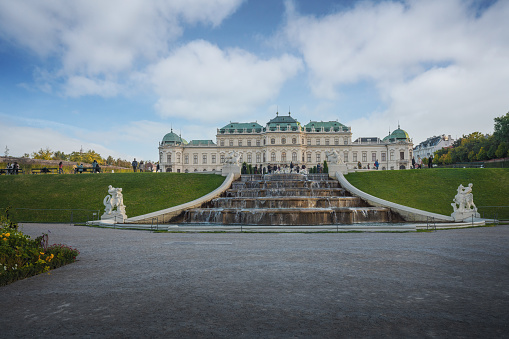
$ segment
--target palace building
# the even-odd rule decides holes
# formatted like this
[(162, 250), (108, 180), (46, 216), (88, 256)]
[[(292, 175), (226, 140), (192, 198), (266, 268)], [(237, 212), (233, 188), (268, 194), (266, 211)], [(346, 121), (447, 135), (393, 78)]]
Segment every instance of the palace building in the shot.
[(305, 165), (308, 169), (326, 160), (325, 152), (334, 150), (339, 154), (349, 169), (358, 168), (359, 162), (362, 168), (373, 168), (377, 159), (379, 163), (379, 168), (383, 170), (406, 169), (411, 167), (413, 144), (407, 132), (399, 128), (382, 139), (375, 137), (363, 137), (352, 141), (352, 129), (336, 121), (312, 121), (303, 125), (291, 116), (276, 113), (276, 117), (263, 126), (256, 122), (232, 122), (217, 130), (216, 141), (208, 140), (195, 140), (187, 141), (172, 131), (164, 136), (159, 145), (159, 161), (161, 171), (186, 173), (193, 172), (220, 172), (228, 154), (233, 151), (239, 153), (241, 161), (258, 168), (277, 165)]

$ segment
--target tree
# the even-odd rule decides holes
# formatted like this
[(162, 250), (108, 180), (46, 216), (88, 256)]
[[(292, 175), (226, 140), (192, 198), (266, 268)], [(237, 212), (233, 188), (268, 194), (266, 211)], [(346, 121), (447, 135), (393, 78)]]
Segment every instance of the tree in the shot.
[(328, 173), (328, 165), (326, 160), (324, 160), (323, 167), (323, 173)]
[(480, 161), (484, 160), (488, 160), (488, 156), (486, 151), (485, 151), (484, 147), (481, 147), (480, 151), (479, 152), (476, 156), (477, 160), (481, 160)]
[(502, 158), (507, 156), (508, 155), (508, 151), (509, 147), (507, 142), (501, 142), (495, 153), (496, 157), (498, 158)]
[(112, 165), (116, 162), (115, 161), (111, 155), (110, 154), (106, 160), (106, 164), (111, 165)]
[(494, 134), (495, 138), (501, 142), (509, 142), (509, 112), (503, 116), (495, 118), (494, 119), (495, 123), (494, 128)]
[(51, 160), (53, 154), (51, 150), (47, 147), (47, 148), (43, 150), (42, 148), (37, 152), (33, 152), (32, 154), (32, 158), (34, 159)]
[(55, 151), (53, 155), (53, 160), (62, 160), (66, 161), (68, 160), (70, 155), (68, 155), (61, 151)]

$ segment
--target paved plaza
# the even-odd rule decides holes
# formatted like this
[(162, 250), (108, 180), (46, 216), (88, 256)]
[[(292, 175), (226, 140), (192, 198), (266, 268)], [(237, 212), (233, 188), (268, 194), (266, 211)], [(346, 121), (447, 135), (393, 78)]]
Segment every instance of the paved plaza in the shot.
[(79, 249), (81, 253), (76, 263), (0, 288), (0, 337), (5, 338), (82, 338), (120, 337), (211, 338), (231, 337), (262, 338), (386, 337), (391, 338), (427, 337), (496, 338), (509, 337), (509, 226), (447, 230), (425, 233), (211, 233), (160, 233), (51, 224), (23, 224), (19, 229), (33, 237), (49, 231), (49, 243), (63, 243)]

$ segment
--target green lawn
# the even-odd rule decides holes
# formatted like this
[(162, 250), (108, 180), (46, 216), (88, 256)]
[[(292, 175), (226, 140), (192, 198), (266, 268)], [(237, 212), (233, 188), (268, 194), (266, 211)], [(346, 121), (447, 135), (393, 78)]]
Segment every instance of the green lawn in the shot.
[[(509, 169), (485, 169), (433, 169), (394, 171), (376, 171), (357, 173), (351, 173), (345, 176), (352, 185), (374, 196), (397, 203), (420, 209), (445, 215), (450, 215), (453, 211), (451, 204), (460, 184), (466, 186), (471, 182), (473, 186), (474, 201), (480, 212), (491, 213), (495, 209), (482, 206), (509, 206), (509, 174)], [(509, 219), (509, 207), (499, 209), (499, 213), (503, 211), (503, 219)]]
[[(99, 174), (65, 175), (48, 174), (44, 175), (0, 175), (0, 207), (12, 206), (11, 215), (16, 220), (27, 221), (26, 216), (19, 215), (20, 211), (14, 208), (51, 209), (77, 209), (100, 210), (101, 215), (104, 211), (103, 199), (107, 194), (108, 185), (122, 188), (127, 215), (131, 217), (167, 208), (191, 201), (212, 191), (221, 185), (225, 178), (219, 175), (171, 173), (103, 173)], [(65, 222), (69, 220), (67, 214), (55, 217), (55, 212), (47, 215), (41, 213), (40, 221), (58, 221)]]

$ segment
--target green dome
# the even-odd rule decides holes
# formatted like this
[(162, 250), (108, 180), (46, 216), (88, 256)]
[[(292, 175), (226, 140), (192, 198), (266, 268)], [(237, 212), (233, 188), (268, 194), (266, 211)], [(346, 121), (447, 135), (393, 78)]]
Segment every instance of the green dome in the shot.
[(383, 139), (383, 141), (394, 142), (402, 140), (403, 141), (409, 141), (410, 139), (409, 135), (408, 134), (405, 130), (402, 130), (398, 125), (398, 129), (395, 130)]
[(179, 136), (175, 133), (172, 130), (171, 132), (167, 134), (164, 136), (161, 144), (164, 145), (170, 145), (187, 144), (187, 141)]
[(407, 132), (399, 128), (392, 132), (391, 136), (392, 136), (391, 138), (399, 140), (409, 139), (409, 136)]

